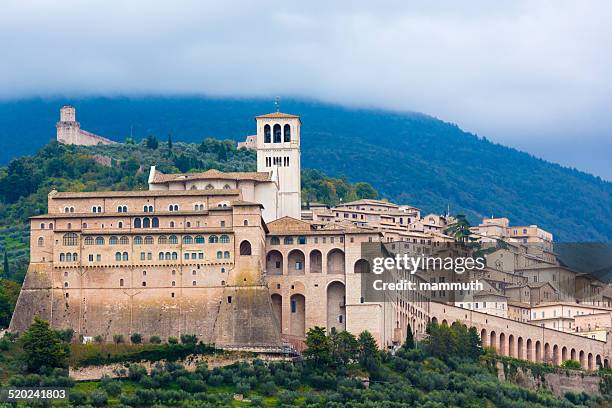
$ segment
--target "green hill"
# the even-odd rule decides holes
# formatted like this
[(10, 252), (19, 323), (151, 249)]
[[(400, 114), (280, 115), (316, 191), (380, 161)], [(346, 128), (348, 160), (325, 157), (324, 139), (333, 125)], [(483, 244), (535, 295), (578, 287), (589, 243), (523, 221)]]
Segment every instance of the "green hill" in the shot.
[[(612, 183), (573, 169), (565, 168), (463, 131), (455, 125), (421, 114), (352, 109), (312, 102), (290, 100), (282, 102), (282, 110), (302, 115), (302, 162), (304, 167), (319, 169), (331, 176), (346, 176), (350, 181), (368, 181), (384, 196), (394, 201), (416, 205), (428, 212), (444, 212), (449, 205), (452, 213), (466, 213), (473, 223), (491, 215), (508, 217), (514, 225), (537, 224), (552, 232), (559, 241), (609, 241), (612, 237)], [(271, 102), (260, 100), (152, 97), (148, 98), (99, 98), (76, 100), (32, 100), (0, 103), (0, 159), (5, 161), (14, 156), (33, 152), (53, 138), (59, 107), (66, 102), (77, 106), (77, 117), (83, 128), (117, 140), (122, 140), (132, 133), (137, 140), (154, 133), (162, 141), (171, 132), (175, 140), (201, 142), (206, 136), (239, 140), (254, 132), (253, 116), (273, 110)]]

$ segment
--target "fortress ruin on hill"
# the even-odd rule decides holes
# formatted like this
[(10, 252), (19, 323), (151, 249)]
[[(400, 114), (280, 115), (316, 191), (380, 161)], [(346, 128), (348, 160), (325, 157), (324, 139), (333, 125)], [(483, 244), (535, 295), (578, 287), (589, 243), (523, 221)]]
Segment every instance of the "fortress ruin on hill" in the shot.
[[(352, 332), (370, 331), (381, 348), (393, 349), (402, 343), (409, 327), (417, 338), (424, 338), (428, 322), (447, 324), (455, 322), (477, 327), (484, 345), (494, 347), (503, 355), (555, 364), (571, 359), (588, 369), (608, 365), (612, 348), (612, 293), (608, 284), (560, 265), (552, 251), (553, 235), (534, 225), (513, 227), (506, 218), (488, 218), (471, 230), (473, 239), (483, 243), (505, 242), (487, 256), (485, 268), (469, 276), (484, 283), (484, 289), (450, 297), (437, 292), (395, 292), (383, 302), (363, 298), (362, 275), (370, 272), (370, 265), (362, 253), (362, 244), (379, 242), (414, 255), (429, 253), (433, 248), (446, 248), (456, 241), (446, 231), (457, 221), (449, 214), (423, 214), (419, 208), (379, 200), (363, 199), (330, 207), (315, 202), (302, 209), (300, 197), (300, 117), (276, 111), (256, 118), (256, 135), (249, 137), (245, 147), (257, 150), (257, 172), (228, 172), (213, 170), (199, 173), (165, 174), (153, 167), (149, 170), (149, 191), (49, 192), (47, 214), (31, 217), (30, 265), (8, 330), (23, 333), (37, 314), (50, 322), (55, 329), (70, 328), (85, 338), (99, 336), (110, 342), (115, 334), (169, 337), (195, 333), (201, 340), (225, 347), (259, 350), (303, 349), (306, 330), (315, 326)], [(64, 143), (89, 144), (97, 139), (84, 139), (71, 107), (63, 107), (57, 138)], [(401, 276), (411, 281), (443, 282), (438, 274)]]

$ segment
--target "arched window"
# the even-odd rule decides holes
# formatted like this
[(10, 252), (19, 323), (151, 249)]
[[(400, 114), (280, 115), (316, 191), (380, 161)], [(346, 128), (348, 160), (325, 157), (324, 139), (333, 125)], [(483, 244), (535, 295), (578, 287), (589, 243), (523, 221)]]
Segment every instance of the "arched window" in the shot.
[(174, 208), (172, 204), (170, 205), (169, 205), (168, 209), (169, 211), (173, 211), (173, 207)]
[(118, 238), (115, 236), (111, 236), (109, 239), (109, 245), (114, 245), (118, 244)]
[(243, 256), (249, 256), (252, 254), (251, 245), (249, 241), (247, 240), (245, 240), (241, 242), (240, 247), (240, 255)]
[(68, 262), (72, 262), (72, 254), (70, 253), (66, 253), (66, 261)]
[(274, 236), (272, 237), (271, 238), (271, 245), (280, 245), (280, 241), (279, 237), (275, 236)]
[(128, 252), (123, 252), (122, 256), (122, 260), (124, 261), (128, 261)]
[(40, 229), (45, 229), (45, 224), (43, 223), (40, 224)]
[(77, 253), (73, 253), (73, 257), (72, 258), (74, 262), (78, 261), (78, 255)]
[(273, 133), (274, 143), (281, 143), (281, 127), (279, 124), (275, 124), (273, 128)]
[(72, 228), (72, 224), (70, 223), (68, 223), (67, 226), (68, 229), (71, 229)]
[(195, 243), (198, 244), (204, 244), (205, 242), (205, 238), (201, 235), (197, 235), (195, 238)]
[(209, 243), (218, 243), (218, 237), (216, 235), (213, 235), (209, 236)]
[(191, 222), (187, 221), (185, 224), (186, 228), (190, 228), (191, 226)]
[(117, 212), (121, 213), (123, 212), (123, 208), (122, 206), (118, 206), (117, 208)]
[(60, 253), (60, 254), (59, 258), (60, 262), (64, 262), (65, 260), (65, 255), (64, 253)]
[(134, 245), (142, 245), (143, 241), (142, 237), (140, 236), (135, 236), (134, 239)]
[(158, 244), (166, 244), (167, 242), (167, 237), (164, 235), (160, 235), (162, 236), (159, 236), (158, 240)]
[(175, 222), (174, 221), (170, 221), (170, 224), (169, 224), (171, 228), (174, 228), (175, 226)]
[(99, 236), (97, 238), (96, 236), (95, 243), (97, 245), (104, 245), (105, 243), (105, 239), (103, 237)]
[(43, 237), (39, 237), (38, 240), (38, 245), (39, 247), (43, 247), (44, 245), (44, 239)]
[(164, 254), (163, 252), (159, 252), (159, 260), (164, 260)]
[(174, 281), (172, 281), (171, 284), (173, 286), (175, 286), (176, 282)]
[(159, 228), (159, 219), (157, 217), (153, 217), (152, 220), (152, 227), (155, 228)]
[(186, 244), (191, 244), (193, 243), (193, 239), (192, 236), (187, 235), (183, 237), (183, 243)]
[(290, 126), (289, 124), (285, 124), (284, 127), (283, 132), (284, 130), (284, 142), (290, 142), (291, 140), (291, 133)]
[(179, 211), (179, 205), (175, 204), (173, 207), (174, 212), (175, 211)]
[(144, 217), (146, 218), (143, 218), (143, 228), (150, 228), (151, 224), (150, 223), (150, 219), (148, 217)]
[(144, 243), (147, 245), (152, 245), (154, 242), (154, 240), (152, 236), (146, 236), (144, 240)]
[(271, 141), (271, 130), (270, 125), (266, 124), (264, 127), (264, 143), (270, 143)]
[(222, 259), (223, 255), (222, 251), (217, 251), (216, 255), (217, 259)]
[(116, 252), (115, 255), (115, 260), (117, 261), (121, 261), (121, 252)]
[(143, 206), (143, 210), (144, 212), (148, 212), (148, 206)]
[(88, 225), (85, 221), (83, 224), (83, 228), (85, 229), (89, 226)]
[(165, 258), (166, 260), (170, 260), (171, 258), (171, 254), (170, 252), (166, 252), (165, 254)]
[(226, 190), (231, 188), (229, 184), (225, 184), (223, 187), (223, 189), (224, 189)]
[(178, 253), (176, 252), (172, 252), (172, 260), (177, 260), (178, 258)]
[(70, 213), (74, 213), (75, 210), (74, 207), (70, 207)]
[(230, 241), (229, 236), (227, 235), (221, 235), (219, 239), (219, 242), (222, 243), (229, 243)]
[(92, 206), (92, 211), (93, 213), (97, 213), (97, 208), (95, 205), (93, 208)]
[(229, 251), (225, 251), (224, 254), (224, 258), (230, 258), (230, 253)]
[(135, 218), (134, 221), (134, 228), (141, 228), (141, 219), (139, 218)]
[(69, 213), (70, 210), (69, 207), (65, 207), (64, 210), (65, 213)]
[(173, 235), (172, 235), (170, 236), (169, 237), (169, 244), (177, 244), (178, 242), (177, 236)]
[(85, 245), (93, 245), (94, 243), (94, 238), (90, 236), (86, 237), (85, 237), (84, 241)]
[(49, 229), (51, 229), (52, 231), (53, 227), (53, 223), (50, 223), (49, 225)]
[(119, 221), (121, 222), (118, 222), (118, 228), (121, 228), (119, 229), (123, 228), (123, 222)]
[(248, 226), (248, 220), (245, 219), (243, 222), (244, 227), (245, 226)]
[(124, 279), (120, 279), (120, 282), (119, 283), (121, 287), (124, 286)]
[(205, 190), (213, 190), (214, 188), (215, 187), (211, 184), (207, 184), (205, 187)]
[(122, 236), (119, 241), (119, 242), (121, 245), (125, 245), (129, 244), (129, 240), (127, 236)]
[(78, 237), (76, 233), (67, 233), (63, 235), (63, 245), (66, 246), (76, 246), (78, 242)]
[(293, 238), (292, 236), (288, 236), (284, 238), (284, 244), (287, 245), (292, 245), (293, 243)]

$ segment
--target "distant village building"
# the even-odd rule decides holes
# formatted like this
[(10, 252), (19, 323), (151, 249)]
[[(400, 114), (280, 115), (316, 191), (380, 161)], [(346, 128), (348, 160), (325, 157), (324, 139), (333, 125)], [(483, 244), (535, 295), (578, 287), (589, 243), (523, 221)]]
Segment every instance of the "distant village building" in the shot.
[(246, 137), (244, 142), (238, 142), (237, 144), (237, 148), (239, 149), (243, 148), (248, 149), (256, 149), (257, 147), (256, 143), (257, 137), (257, 135), (250, 135)]

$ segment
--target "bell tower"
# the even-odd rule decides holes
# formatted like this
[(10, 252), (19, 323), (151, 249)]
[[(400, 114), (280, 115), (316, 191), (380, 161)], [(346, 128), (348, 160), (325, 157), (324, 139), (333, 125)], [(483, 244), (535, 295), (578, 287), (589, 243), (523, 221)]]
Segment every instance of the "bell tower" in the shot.
[(256, 116), (257, 128), (257, 140), (256, 144), (257, 156), (257, 172), (271, 172), (279, 187), (278, 198), (278, 217), (289, 216), (297, 219), (301, 219), (301, 199), (300, 194), (301, 190), (300, 159), (300, 128), (301, 122), (299, 116), (278, 112)]

